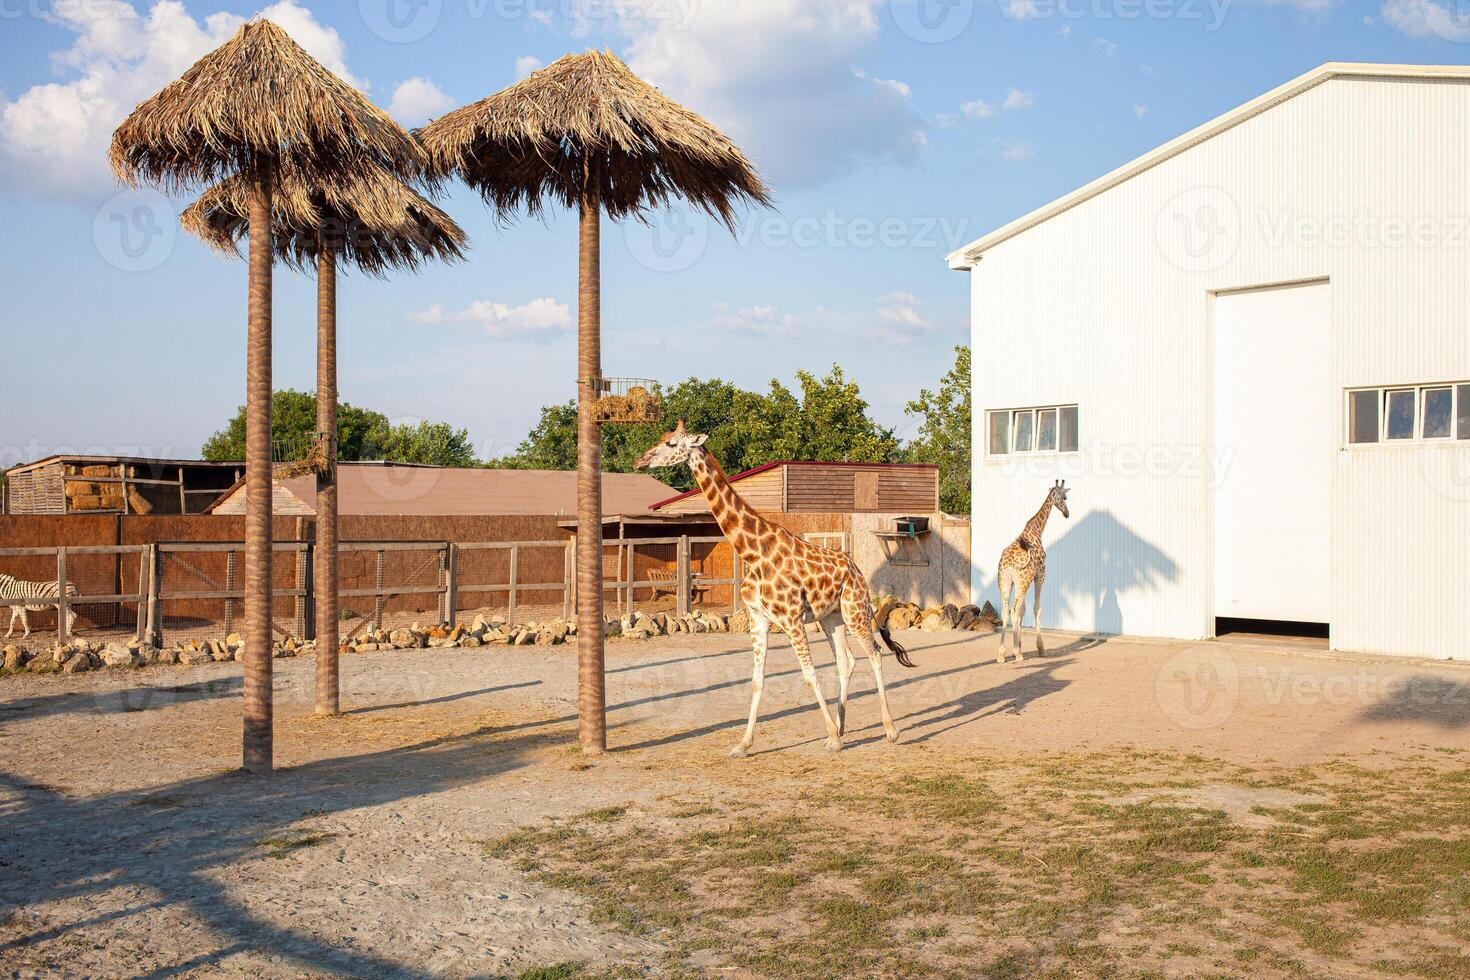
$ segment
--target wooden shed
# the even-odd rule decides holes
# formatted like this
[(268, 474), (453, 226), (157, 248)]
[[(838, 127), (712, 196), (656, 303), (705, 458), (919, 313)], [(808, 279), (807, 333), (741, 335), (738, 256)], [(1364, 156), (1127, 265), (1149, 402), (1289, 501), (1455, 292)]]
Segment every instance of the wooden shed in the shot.
[[(939, 511), (939, 471), (936, 465), (845, 462), (775, 461), (748, 470), (728, 478), (743, 498), (759, 510), (777, 513), (902, 513), (927, 514)], [(668, 514), (708, 513), (707, 502), (697, 489), (651, 504), (651, 511)]]
[(56, 455), (12, 468), (7, 473), (7, 512), (14, 514), (201, 514), (241, 476), (244, 464), (126, 456)]

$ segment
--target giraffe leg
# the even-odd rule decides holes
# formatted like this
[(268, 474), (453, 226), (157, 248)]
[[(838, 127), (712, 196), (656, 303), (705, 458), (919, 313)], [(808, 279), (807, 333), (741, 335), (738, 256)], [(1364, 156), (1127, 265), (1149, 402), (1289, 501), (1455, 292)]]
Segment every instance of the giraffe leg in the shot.
[(900, 735), (892, 717), (887, 700), (883, 672), (881, 652), (877, 648), (870, 629), (867, 624), (856, 622), (849, 628), (859, 646), (866, 656), (873, 672), (883, 725), (887, 741), (895, 743)]
[(830, 752), (837, 752), (842, 745), (839, 729), (829, 711), (811, 655), (804, 627), (799, 616), (794, 616), (782, 624), (789, 638), (800, 665), (805, 680), (811, 690), (827, 731), (826, 749)]
[(770, 621), (748, 606), (751, 619), (753, 642), (753, 665), (751, 687), (751, 701), (747, 725), (743, 736), (730, 753), (731, 758), (741, 758), (745, 756), (753, 742), (763, 684), (765, 663), (770, 625)]
[(1038, 656), (1045, 657), (1045, 648), (1041, 633), (1043, 576), (1038, 574), (1034, 582), (1034, 599), (1035, 605), (1034, 610), (1035, 642)]
[(1003, 570), (998, 575), (1000, 592), (1001, 632), (997, 663), (1004, 664), (1006, 657), (1009, 639), (1010, 605), (1009, 595), (1011, 583), (1009, 578)]
[(833, 650), (839, 681), (839, 689), (837, 711), (837, 727), (839, 736), (844, 734), (849, 684), (855, 663), (855, 659), (849, 647), (847, 636), (847, 628), (840, 612), (834, 612), (821, 620), (822, 627), (828, 638)]
[(1024, 652), (1022, 648), (1022, 626), (1026, 603), (1025, 598), (1028, 584), (1018, 584), (1011, 616), (1014, 632), (1014, 650), (1015, 662), (1018, 664), (1024, 660)]

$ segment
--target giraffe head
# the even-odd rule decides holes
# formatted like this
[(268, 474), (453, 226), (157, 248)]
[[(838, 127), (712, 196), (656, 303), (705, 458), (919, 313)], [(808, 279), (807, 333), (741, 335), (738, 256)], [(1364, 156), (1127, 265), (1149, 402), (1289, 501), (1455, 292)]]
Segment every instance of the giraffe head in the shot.
[(634, 463), (635, 469), (645, 469), (675, 466), (687, 463), (693, 453), (707, 441), (707, 435), (688, 432), (685, 428), (684, 419), (680, 419), (675, 429), (661, 436), (659, 440)]
[(1052, 506), (1061, 512), (1064, 518), (1070, 517), (1067, 505), (1067, 498), (1068, 490), (1065, 486), (1064, 481), (1058, 480), (1054, 484), (1050, 491), (1048, 499)]

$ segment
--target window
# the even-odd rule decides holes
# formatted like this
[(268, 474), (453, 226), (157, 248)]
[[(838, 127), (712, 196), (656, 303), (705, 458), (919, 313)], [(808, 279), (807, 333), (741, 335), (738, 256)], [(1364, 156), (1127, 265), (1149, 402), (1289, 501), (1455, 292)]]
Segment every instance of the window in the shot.
[(808, 532), (803, 535), (804, 540), (812, 544), (836, 551), (847, 552), (846, 534), (842, 532)]
[(1347, 390), (1347, 440), (1349, 444), (1408, 443), (1427, 441), (1470, 441), (1470, 382), (1404, 387)]
[(988, 451), (990, 455), (1003, 455), (1028, 453), (1063, 453), (1076, 452), (1078, 448), (1078, 409), (1076, 405), (1014, 409), (992, 410), (987, 415)]

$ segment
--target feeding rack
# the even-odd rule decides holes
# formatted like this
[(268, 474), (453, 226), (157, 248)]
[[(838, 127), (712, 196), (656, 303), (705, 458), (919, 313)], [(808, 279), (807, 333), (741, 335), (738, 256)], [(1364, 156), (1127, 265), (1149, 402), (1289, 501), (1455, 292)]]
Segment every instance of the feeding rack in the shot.
[(642, 378), (601, 378), (592, 382), (599, 394), (594, 409), (594, 421), (601, 423), (639, 423), (658, 422), (660, 415), (660, 404), (656, 394), (657, 387), (655, 380)]

